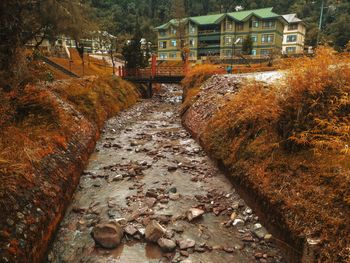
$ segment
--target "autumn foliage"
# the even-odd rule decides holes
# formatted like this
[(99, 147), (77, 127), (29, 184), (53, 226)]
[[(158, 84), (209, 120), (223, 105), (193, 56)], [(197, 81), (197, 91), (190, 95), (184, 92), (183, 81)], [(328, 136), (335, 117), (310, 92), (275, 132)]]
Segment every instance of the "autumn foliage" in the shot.
[(199, 87), (201, 84), (212, 76), (216, 74), (221, 74), (225, 73), (225, 70), (216, 65), (209, 64), (206, 64), (202, 65), (197, 65), (190, 69), (187, 73), (185, 77), (182, 82), (182, 86), (183, 86), (185, 93), (188, 89), (192, 88)]
[[(204, 133), (199, 134), (199, 139), (206, 150), (229, 169), (234, 179), (244, 187), (255, 194), (265, 208), (275, 215), (274, 221), (289, 231), (288, 238), (291, 244), (295, 245), (294, 250), (301, 254), (303, 247), (303, 241), (307, 237), (321, 239), (320, 253), (315, 256), (322, 262), (349, 262), (350, 258), (348, 253), (350, 229), (350, 174), (348, 146), (350, 142), (350, 59), (337, 54), (330, 48), (320, 46), (314, 58), (296, 58), (284, 79), (272, 86), (257, 82), (249, 82), (241, 83), (237, 92), (227, 94), (218, 103), (218, 108), (205, 125)], [(200, 92), (200, 96), (206, 96)]]
[(98, 129), (102, 128), (105, 120), (137, 101), (139, 94), (134, 86), (118, 78), (101, 78), (91, 77), (87, 79), (62, 81), (46, 85), (28, 85), (22, 90), (18, 90), (10, 93), (0, 92), (0, 112), (1, 116), (0, 123), (0, 176), (13, 173), (29, 176), (36, 161), (54, 152), (56, 148), (66, 148), (66, 144), (76, 127), (72, 127), (76, 122), (74, 116), (68, 115), (63, 103), (67, 103)]

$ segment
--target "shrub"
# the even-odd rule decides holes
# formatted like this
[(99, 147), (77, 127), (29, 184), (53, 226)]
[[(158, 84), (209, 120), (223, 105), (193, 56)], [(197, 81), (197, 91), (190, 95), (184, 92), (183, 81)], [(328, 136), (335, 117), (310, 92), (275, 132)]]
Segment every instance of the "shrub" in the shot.
[(270, 124), (276, 120), (281, 112), (277, 102), (278, 99), (274, 90), (268, 89), (261, 83), (257, 82), (252, 82), (243, 87), (237, 94), (230, 95), (222, 110), (218, 111), (208, 124), (203, 136), (203, 140), (211, 153), (218, 159), (224, 160), (228, 163), (232, 163), (240, 153), (240, 150), (261, 133), (271, 129)]
[(349, 64), (344, 62), (340, 57), (336, 55), (332, 49), (326, 47), (322, 47), (317, 50), (315, 58), (303, 58), (295, 61), (295, 62), (286, 78), (286, 89), (282, 95), (281, 105), (283, 112), (279, 120), (278, 129), (280, 135), (284, 141), (284, 145), (287, 150), (294, 151), (303, 148), (313, 148), (317, 151), (327, 149), (346, 152), (349, 144), (350, 128), (350, 69)]
[(202, 83), (203, 83), (207, 80), (212, 76), (216, 74), (221, 74), (225, 73), (225, 70), (215, 65), (207, 64), (203, 65), (199, 65), (195, 66), (188, 71), (185, 77), (182, 82), (182, 85), (184, 89), (184, 93), (186, 93), (188, 89), (195, 87), (200, 87)]

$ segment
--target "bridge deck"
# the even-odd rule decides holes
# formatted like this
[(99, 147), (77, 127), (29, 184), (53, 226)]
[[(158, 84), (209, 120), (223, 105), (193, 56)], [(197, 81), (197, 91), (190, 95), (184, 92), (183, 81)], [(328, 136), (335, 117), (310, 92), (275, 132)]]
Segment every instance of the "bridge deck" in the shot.
[(180, 83), (181, 81), (184, 77), (184, 68), (182, 67), (175, 66), (173, 67), (157, 67), (157, 68), (152, 75), (152, 70), (151, 68), (139, 69), (127, 69), (123, 78), (127, 80), (132, 81), (138, 83)]

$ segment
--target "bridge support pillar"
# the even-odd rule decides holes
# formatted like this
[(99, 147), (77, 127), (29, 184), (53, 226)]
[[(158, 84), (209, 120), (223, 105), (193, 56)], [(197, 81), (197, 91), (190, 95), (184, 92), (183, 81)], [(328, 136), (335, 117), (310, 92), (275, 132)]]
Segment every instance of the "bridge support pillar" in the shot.
[(147, 98), (152, 98), (153, 94), (153, 91), (152, 82), (151, 80), (148, 84), (147, 89)]

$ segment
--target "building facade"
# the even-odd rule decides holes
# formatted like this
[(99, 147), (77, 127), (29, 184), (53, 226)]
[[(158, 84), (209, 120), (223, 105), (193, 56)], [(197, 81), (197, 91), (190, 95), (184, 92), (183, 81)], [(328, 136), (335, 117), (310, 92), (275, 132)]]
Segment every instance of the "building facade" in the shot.
[(304, 44), (305, 40), (306, 28), (304, 23), (301, 19), (297, 18), (296, 14), (290, 14), (286, 15), (283, 15), (284, 19), (289, 23), (285, 25), (284, 32), (282, 51), (283, 54), (302, 54), (304, 51)]
[[(171, 20), (167, 23), (156, 28), (158, 35), (158, 60), (181, 60), (181, 47), (185, 47), (189, 49), (189, 60), (195, 60), (208, 56), (215, 56), (224, 59), (229, 59), (243, 53), (256, 57), (265, 57), (272, 52), (277, 52), (281, 53), (283, 41), (283, 32), (288, 23), (284, 17), (273, 12), (273, 8), (264, 8), (262, 9), (250, 10), (221, 14), (203, 16), (191, 17), (180, 20)], [(245, 38), (250, 38), (252, 43), (248, 51), (243, 49)], [(180, 27), (183, 32), (179, 37)], [(183, 40), (183, 43), (178, 43)]]

